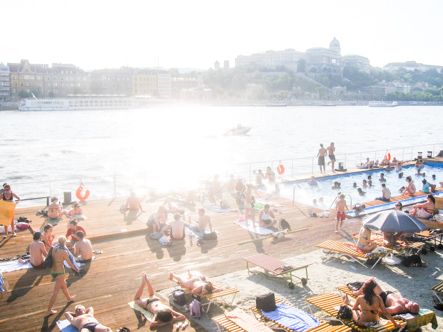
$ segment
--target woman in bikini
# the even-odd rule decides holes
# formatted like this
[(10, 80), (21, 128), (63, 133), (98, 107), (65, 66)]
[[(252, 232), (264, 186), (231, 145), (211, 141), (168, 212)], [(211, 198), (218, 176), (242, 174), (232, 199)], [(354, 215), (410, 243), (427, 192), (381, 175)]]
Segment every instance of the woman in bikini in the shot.
[[(4, 184), (3, 188), (3, 192), (1, 198), (1, 200), (13, 203), (14, 197), (17, 201), (17, 204), (20, 199), (17, 195), (13, 193), (9, 184)], [(13, 219), (12, 217), (11, 224), (12, 232), (12, 236), (16, 237), (16, 234), (14, 230), (14, 226)], [(4, 227), (5, 229), (4, 234), (4, 238), (6, 238), (8, 233), (8, 225), (5, 225)]]
[(413, 196), (416, 192), (416, 188), (411, 177), (409, 175), (407, 178), (406, 176), (406, 181), (408, 184), (408, 185), (405, 190), (404, 190), (402, 194), (405, 195)]
[[(155, 294), (151, 284), (146, 274), (143, 271), (142, 276), (142, 281), (141, 285), (134, 298), (134, 302), (141, 307), (145, 309), (154, 315), (152, 320), (150, 322), (150, 327), (155, 327), (163, 325), (169, 323), (173, 323), (177, 321), (186, 320), (185, 316), (179, 313), (174, 311), (169, 307), (163, 304), (159, 298)], [(148, 290), (148, 299), (142, 299), (143, 292), (146, 286)], [(182, 327), (184, 328), (188, 325), (186, 321)]]
[(67, 286), (67, 284), (64, 278), (65, 272), (64, 265), (64, 261), (66, 261), (73, 271), (78, 273), (79, 271), (76, 267), (71, 261), (68, 254), (68, 250), (66, 247), (66, 239), (63, 235), (58, 238), (58, 244), (52, 248), (52, 252), (53, 262), (51, 268), (50, 274), (55, 280), (54, 292), (49, 302), (49, 305), (47, 311), (48, 314), (53, 314), (57, 313), (52, 308), (57, 298), (57, 296), (61, 288), (69, 303), (75, 298), (76, 295), (70, 296)]
[(415, 208), (409, 213), (412, 215), (416, 217), (427, 219), (431, 217), (434, 213), (435, 207), (435, 198), (430, 193), (427, 197), (427, 201), (425, 203), (421, 204), (417, 204), (413, 206)]
[(182, 278), (178, 276), (171, 272), (169, 279), (176, 282), (181, 286), (188, 289), (193, 295), (201, 296), (212, 293), (216, 290), (211, 282), (207, 280), (205, 276), (193, 274), (188, 270), (188, 278), (186, 279)]
[(45, 249), (48, 250), (50, 249), (54, 241), (55, 235), (52, 234), (53, 226), (48, 224), (44, 227), (43, 242), (45, 246)]
[[(401, 327), (392, 317), (388, 312), (380, 296), (375, 295), (374, 289), (377, 285), (374, 280), (372, 280), (364, 284), (363, 289), (363, 295), (358, 296), (352, 308), (353, 313), (353, 317), (359, 326), (366, 327), (370, 327), (375, 326), (380, 323), (379, 312), (380, 311), (384, 314), (386, 318), (390, 320), (396, 328)], [(345, 297), (345, 302), (349, 303), (347, 297)]]

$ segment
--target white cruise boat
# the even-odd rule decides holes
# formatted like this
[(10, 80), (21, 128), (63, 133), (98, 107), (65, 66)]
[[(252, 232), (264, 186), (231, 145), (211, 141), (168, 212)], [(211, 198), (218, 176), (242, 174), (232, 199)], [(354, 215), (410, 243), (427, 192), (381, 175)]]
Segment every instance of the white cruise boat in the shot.
[(398, 103), (394, 101), (395, 102), (390, 103), (386, 103), (382, 101), (381, 102), (377, 101), (371, 101), (373, 102), (369, 102), (368, 106), (371, 107), (397, 107), (398, 105)]
[(55, 111), (78, 110), (108, 110), (129, 109), (138, 108), (138, 100), (122, 95), (70, 95), (66, 98), (38, 99), (37, 98), (31, 99), (22, 99), (18, 107), (19, 111)]

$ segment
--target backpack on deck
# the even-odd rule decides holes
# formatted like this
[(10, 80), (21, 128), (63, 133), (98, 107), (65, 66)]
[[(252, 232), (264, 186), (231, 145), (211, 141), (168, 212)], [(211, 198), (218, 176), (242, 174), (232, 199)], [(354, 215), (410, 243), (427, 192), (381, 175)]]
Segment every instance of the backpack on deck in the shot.
[(280, 222), (280, 228), (284, 230), (286, 230), (286, 229), (290, 231), (291, 231), (291, 229), (290, 225), (285, 219), (281, 219)]
[(196, 299), (195, 299), (191, 302), (190, 307), (190, 314), (192, 318), (196, 318), (200, 319), (201, 318), (201, 314), (202, 308), (201, 302)]

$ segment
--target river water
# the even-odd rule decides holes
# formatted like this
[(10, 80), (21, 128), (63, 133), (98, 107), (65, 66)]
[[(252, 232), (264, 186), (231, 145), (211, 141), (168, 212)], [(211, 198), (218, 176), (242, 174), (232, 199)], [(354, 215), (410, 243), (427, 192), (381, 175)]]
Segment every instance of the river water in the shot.
[[(198, 181), (219, 172), (223, 178), (232, 172), (248, 180), (250, 170), (271, 166), (276, 167), (281, 159), (285, 163), (288, 176), (300, 173), (318, 173), (315, 157), (321, 142), (326, 146), (331, 142), (335, 142), (337, 158), (351, 168), (364, 157), (382, 158), (387, 148), (400, 159), (411, 159), (417, 150), (423, 151), (432, 150), (436, 153), (443, 148), (441, 131), (438, 127), (443, 110), (443, 106), (380, 108), (371, 108), (363, 106), (308, 107), (190, 107), (181, 106), (122, 111), (0, 112), (0, 181), (11, 183), (14, 192), (23, 198), (46, 194), (63, 196), (64, 191), (75, 191), (81, 181), (91, 192), (91, 198), (111, 197), (115, 194), (127, 195), (130, 187), (142, 191), (147, 187), (159, 191), (196, 186)], [(225, 131), (240, 124), (253, 127), (247, 136), (224, 136)], [(422, 148), (394, 149), (419, 145), (426, 146)], [(362, 154), (361, 151), (380, 151)]]

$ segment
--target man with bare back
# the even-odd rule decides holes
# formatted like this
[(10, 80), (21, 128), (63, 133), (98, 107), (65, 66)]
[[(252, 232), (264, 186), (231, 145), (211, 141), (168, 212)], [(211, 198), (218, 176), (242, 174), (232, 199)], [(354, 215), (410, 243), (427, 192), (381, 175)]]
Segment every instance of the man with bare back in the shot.
[(335, 172), (334, 168), (335, 160), (336, 162), (335, 153), (335, 146), (333, 141), (327, 149), (328, 154), (330, 161), (328, 163), (329, 166), (329, 163), (332, 163), (332, 172)]
[(318, 159), (318, 164), (320, 168), (320, 172), (323, 173), (325, 173), (325, 156), (327, 155), (327, 151), (324, 147), (323, 144), (320, 144), (320, 148), (317, 155)]
[(91, 332), (112, 332), (111, 328), (101, 325), (94, 316), (94, 311), (92, 307), (87, 309), (82, 305), (76, 305), (74, 311), (75, 312), (66, 312), (65, 315), (66, 319), (71, 323), (71, 325), (78, 329), (79, 331), (84, 332), (90, 331)]

